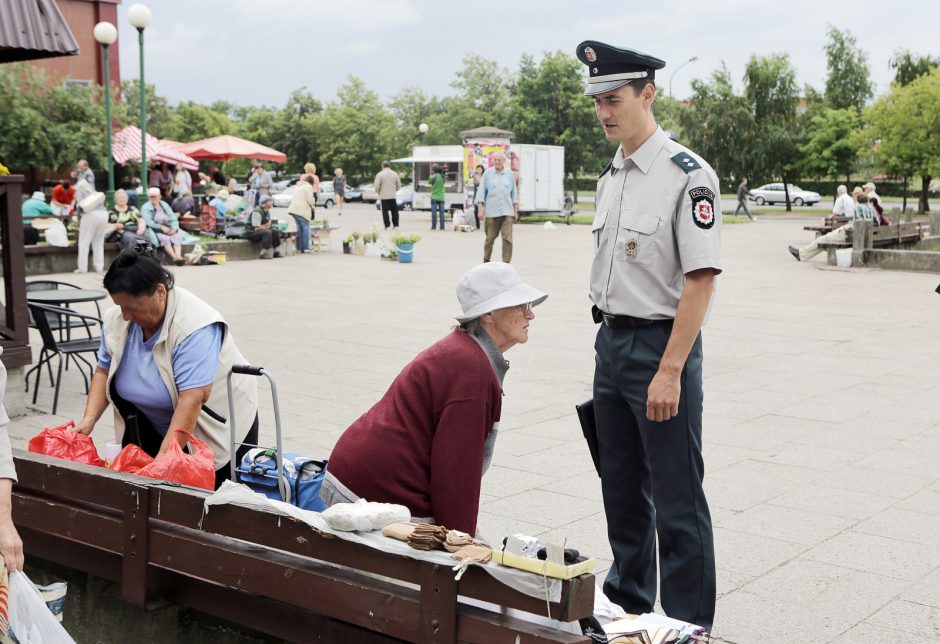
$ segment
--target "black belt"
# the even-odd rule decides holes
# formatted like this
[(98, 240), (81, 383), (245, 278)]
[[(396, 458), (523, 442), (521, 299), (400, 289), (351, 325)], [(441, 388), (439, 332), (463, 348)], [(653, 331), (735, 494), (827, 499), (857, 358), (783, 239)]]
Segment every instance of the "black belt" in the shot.
[(592, 317), (596, 323), (602, 322), (610, 328), (637, 328), (650, 326), (660, 324), (670, 324), (674, 321), (671, 319), (660, 319), (654, 320), (641, 318), (625, 315), (616, 315), (607, 313), (592, 305)]

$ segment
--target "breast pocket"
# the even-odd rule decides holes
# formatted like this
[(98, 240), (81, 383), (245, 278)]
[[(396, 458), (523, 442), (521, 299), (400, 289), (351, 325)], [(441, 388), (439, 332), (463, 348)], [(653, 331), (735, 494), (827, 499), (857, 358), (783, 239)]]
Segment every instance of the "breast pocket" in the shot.
[(621, 219), (621, 229), (614, 255), (616, 260), (643, 266), (647, 266), (651, 264), (658, 252), (657, 235), (660, 224), (660, 219), (658, 215), (645, 212), (641, 212), (625, 209)]

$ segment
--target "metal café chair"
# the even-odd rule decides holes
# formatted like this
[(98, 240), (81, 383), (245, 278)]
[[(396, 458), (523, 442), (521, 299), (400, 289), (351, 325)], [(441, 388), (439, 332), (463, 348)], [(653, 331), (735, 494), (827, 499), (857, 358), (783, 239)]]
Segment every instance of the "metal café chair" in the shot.
[[(43, 344), (38, 364), (30, 371), (36, 371), (32, 403), (36, 404), (42, 364), (49, 365), (50, 380), (55, 389), (52, 413), (56, 414), (64, 359), (72, 357), (84, 364), (90, 370), (87, 377), (83, 368), (79, 368), (85, 384), (85, 392), (88, 393), (90, 378), (94, 372), (94, 365), (80, 355), (84, 353), (96, 353), (99, 347), (102, 324), (101, 318), (78, 313), (71, 309), (28, 302), (29, 309), (39, 331)], [(78, 320), (80, 326), (84, 328), (86, 338), (63, 340), (57, 336), (49, 322), (50, 316), (58, 317), (68, 324)], [(57, 374), (53, 383), (51, 377), (51, 360), (54, 355), (59, 357)], [(93, 330), (97, 330), (99, 334), (94, 336)]]
[[(70, 340), (71, 329), (83, 326), (82, 321), (73, 319), (67, 322), (57, 314), (48, 313), (46, 316), (52, 329), (58, 333), (60, 340)], [(54, 280), (33, 280), (26, 283), (26, 293), (37, 291), (56, 290), (68, 288), (75, 289), (82, 289), (83, 287), (70, 283)], [(40, 364), (36, 364), (26, 373), (25, 380), (28, 392), (28, 384), (30, 375), (39, 368)], [(30, 328), (38, 328), (30, 310), (28, 324)], [(97, 312), (97, 317), (101, 319), (101, 310), (98, 301), (93, 302)], [(47, 363), (51, 386), (53, 383), (51, 365)], [(68, 370), (68, 360), (64, 368)]]

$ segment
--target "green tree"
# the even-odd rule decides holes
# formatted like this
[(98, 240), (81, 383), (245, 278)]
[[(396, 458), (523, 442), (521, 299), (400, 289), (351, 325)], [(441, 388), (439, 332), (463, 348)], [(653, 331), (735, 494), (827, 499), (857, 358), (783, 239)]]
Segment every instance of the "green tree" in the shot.
[(869, 127), (869, 143), (874, 145), (876, 158), (888, 170), (904, 176), (920, 176), (922, 182), (918, 212), (929, 212), (928, 194), (931, 178), (940, 172), (940, 70), (934, 69), (927, 74), (916, 78), (907, 85), (895, 84), (889, 93), (879, 98), (863, 115)]
[(399, 154), (406, 155), (409, 150), (395, 148), (395, 121), (388, 109), (382, 104), (376, 93), (368, 89), (361, 79), (351, 75), (338, 91), (338, 102), (329, 104), (324, 112), (321, 127), (323, 144), (320, 154), (320, 163), (326, 167), (342, 167), (347, 175), (358, 179), (371, 178), (380, 168), (380, 163)]
[(935, 58), (928, 55), (924, 56), (916, 55), (907, 50), (899, 49), (894, 54), (889, 63), (890, 67), (895, 70), (895, 81), (901, 85), (907, 85), (914, 81), (918, 77), (928, 74), (932, 69), (940, 68), (940, 57)]
[(189, 142), (232, 133), (234, 125), (227, 115), (223, 112), (216, 111), (211, 108), (192, 102), (183, 102), (175, 108), (176, 135), (180, 141)]
[[(753, 132), (745, 143), (753, 174), (760, 176), (779, 178), (786, 184), (798, 175), (801, 160), (800, 145), (804, 143), (805, 129), (805, 120), (796, 112), (799, 99), (796, 82), (796, 74), (787, 54), (774, 54), (767, 57), (751, 56), (745, 70), (745, 96), (754, 120)], [(785, 189), (787, 211), (791, 210), (789, 192)]]
[(493, 61), (477, 55), (470, 55), (463, 58), (463, 68), (456, 73), (456, 78), (451, 84), (458, 94), (445, 100), (445, 109), (449, 115), (455, 135), (460, 131), (486, 125), (502, 128), (508, 128), (511, 116), (513, 95), (513, 86), (510, 73)]
[[(389, 100), (389, 110), (396, 124), (395, 149), (406, 150), (417, 144), (436, 145), (452, 145), (457, 143), (454, 127), (449, 121), (449, 116), (445, 108), (445, 102), (440, 98), (426, 95), (421, 89), (415, 86), (407, 86)], [(428, 125), (428, 132), (422, 137), (418, 129), (422, 123)]]
[(799, 147), (804, 159), (802, 166), (804, 173), (817, 177), (845, 175), (847, 184), (858, 156), (853, 134), (859, 125), (859, 118), (854, 109), (840, 109), (824, 108), (822, 112), (810, 118), (807, 141)]
[[(278, 111), (270, 129), (270, 138), (265, 144), (287, 154), (286, 169), (291, 172), (300, 172), (304, 164), (316, 160), (320, 146), (320, 128), (323, 110), (323, 104), (313, 97), (307, 89), (303, 87), (292, 92), (284, 108)], [(322, 175), (324, 171), (318, 171)]]
[(829, 41), (823, 48), (826, 54), (828, 73), (825, 89), (825, 98), (828, 105), (835, 109), (854, 108), (859, 113), (874, 95), (872, 84), (870, 80), (871, 75), (866, 53), (857, 47), (855, 38), (849, 32), (840, 30), (830, 24), (828, 33)]
[(679, 112), (679, 120), (685, 134), (683, 142), (709, 162), (715, 170), (724, 186), (735, 185), (740, 177), (754, 175), (748, 157), (748, 146), (754, 130), (754, 117), (746, 99), (735, 94), (729, 71), (723, 63), (706, 82), (695, 78), (692, 82), (693, 93), (688, 103), (688, 109)]
[(652, 109), (657, 122), (663, 129), (673, 133), (680, 142), (685, 141), (685, 135), (682, 123), (682, 115), (686, 108), (681, 101), (673, 97), (662, 94), (657, 90), (655, 101)]
[(512, 128), (518, 140), (534, 144), (560, 145), (565, 147), (565, 174), (572, 178), (574, 197), (577, 202), (577, 175), (584, 171), (596, 173), (601, 171), (611, 153), (602, 136), (594, 114), (593, 101), (583, 94), (583, 67), (576, 58), (562, 52), (546, 53), (538, 64), (528, 55), (522, 56), (513, 95), (512, 116)]
[[(155, 86), (148, 84), (146, 88), (146, 107), (147, 133), (159, 138), (167, 138), (173, 140), (181, 140), (179, 133), (180, 125), (176, 113), (165, 98), (157, 94)], [(129, 120), (125, 125), (134, 125), (139, 127), (140, 101), (140, 83), (138, 79), (123, 82), (121, 100)]]
[[(12, 169), (27, 173), (34, 182), (37, 170), (66, 170), (80, 158), (87, 159), (92, 168), (99, 169), (106, 166), (106, 155), (104, 131), (105, 121), (101, 87), (65, 86), (58, 84), (47, 86), (44, 74), (23, 64), (0, 66), (0, 130), (0, 159)], [(119, 106), (115, 111), (115, 120), (119, 122), (124, 116)]]

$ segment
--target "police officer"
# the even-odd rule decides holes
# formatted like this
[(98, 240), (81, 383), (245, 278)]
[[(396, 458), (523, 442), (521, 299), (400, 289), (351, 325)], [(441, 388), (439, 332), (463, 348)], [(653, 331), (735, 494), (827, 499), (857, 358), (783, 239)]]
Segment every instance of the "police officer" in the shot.
[(590, 70), (585, 94), (593, 98), (596, 114), (608, 139), (621, 145), (599, 178), (593, 231), (595, 252), (590, 278), (594, 320), (601, 323), (596, 339), (596, 365), (593, 392), (604, 503), (614, 561), (603, 587), (609, 598), (633, 614), (652, 611), (657, 591), (656, 547), (658, 538), (661, 606), (669, 616), (711, 629), (715, 603), (715, 574), (712, 524), (703, 489), (702, 428), (702, 352), (700, 332), (712, 302), (715, 277), (720, 271), (720, 194), (717, 176), (704, 160), (668, 137), (656, 123), (651, 110), (656, 92), (653, 74), (666, 62), (645, 54), (588, 40), (578, 45), (577, 56)]

